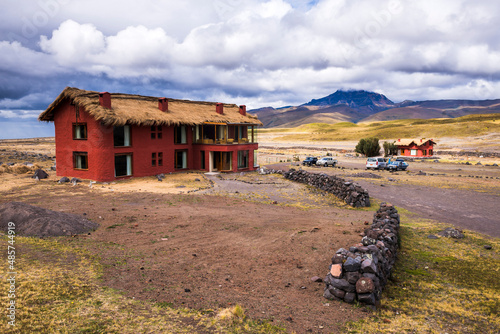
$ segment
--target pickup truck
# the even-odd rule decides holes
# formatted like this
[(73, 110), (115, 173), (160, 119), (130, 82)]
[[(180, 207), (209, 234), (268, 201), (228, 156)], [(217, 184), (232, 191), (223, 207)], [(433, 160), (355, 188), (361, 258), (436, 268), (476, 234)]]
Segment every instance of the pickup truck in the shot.
[(393, 171), (402, 170), (406, 170), (408, 166), (408, 163), (401, 159), (398, 159), (394, 160), (389, 160), (385, 168), (385, 169)]
[(331, 157), (322, 157), (321, 159), (317, 160), (316, 165), (320, 166), (324, 166), (325, 167), (329, 166), (329, 165), (333, 167), (337, 164), (337, 160)]

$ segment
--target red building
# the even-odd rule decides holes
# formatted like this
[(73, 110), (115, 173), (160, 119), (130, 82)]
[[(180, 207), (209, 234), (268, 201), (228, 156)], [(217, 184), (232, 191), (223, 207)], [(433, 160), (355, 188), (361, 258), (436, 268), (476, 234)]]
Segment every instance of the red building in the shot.
[(54, 121), (56, 147), (57, 175), (75, 177), (100, 181), (110, 181), (122, 178), (156, 175), (162, 173), (190, 170), (233, 172), (255, 170), (254, 152), (258, 149), (255, 128), (263, 124), (256, 117), (246, 113), (246, 107), (228, 104), (160, 98), (126, 94), (99, 93), (67, 87), (39, 117), (40, 121)]
[(398, 149), (398, 155), (402, 156), (421, 157), (428, 157), (433, 156), (433, 147), (436, 143), (431, 139), (398, 139), (395, 143)]

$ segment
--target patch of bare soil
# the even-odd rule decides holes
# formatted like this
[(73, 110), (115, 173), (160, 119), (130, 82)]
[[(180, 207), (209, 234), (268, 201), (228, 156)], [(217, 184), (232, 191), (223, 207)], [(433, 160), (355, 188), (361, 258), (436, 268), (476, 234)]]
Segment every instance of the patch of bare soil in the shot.
[(54, 211), (45, 209), (20, 202), (9, 202), (0, 205), (0, 230), (8, 234), (8, 227), (10, 222), (14, 223), (14, 230), (17, 235), (42, 237), (75, 235), (92, 231), (98, 228), (98, 224), (90, 221), (79, 215), (72, 214)]
[[(323, 283), (311, 282), (311, 276), (325, 277), (331, 257), (338, 248), (351, 246), (359, 241), (364, 222), (372, 220), (373, 212), (341, 208), (328, 204), (328, 199), (312, 200), (316, 196), (304, 187), (286, 186), (287, 181), (283, 181), (282, 190), (273, 192), (272, 184), (264, 185), (265, 193), (260, 197), (255, 195), (251, 202), (237, 196), (229, 196), (222, 191), (216, 195), (192, 194), (165, 194), (139, 191), (119, 192), (106, 192), (80, 184), (76, 186), (60, 185), (49, 179), (21, 186), (2, 193), (1, 201), (24, 201), (49, 209), (75, 214), (99, 223), (101, 228), (90, 234), (58, 240), (86, 248), (98, 255), (105, 267), (102, 284), (125, 292), (127, 296), (142, 300), (169, 303), (173, 306), (201, 309), (213, 309), (241, 304), (251, 318), (268, 320), (285, 327), (291, 332), (339, 333), (343, 323), (367, 316), (362, 309), (340, 302), (323, 299)], [(285, 204), (285, 198), (309, 198), (314, 206), (290, 206)], [(250, 183), (234, 180), (234, 187), (251, 186), (250, 194), (257, 190)], [(281, 198), (277, 204), (268, 203), (274, 197)], [(277, 181), (274, 176), (266, 180)]]

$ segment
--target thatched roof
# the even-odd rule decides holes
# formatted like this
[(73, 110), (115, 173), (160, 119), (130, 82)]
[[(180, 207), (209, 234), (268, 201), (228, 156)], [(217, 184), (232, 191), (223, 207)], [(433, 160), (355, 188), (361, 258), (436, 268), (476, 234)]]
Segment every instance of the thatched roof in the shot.
[(424, 145), (428, 142), (430, 141), (432, 145), (433, 144), (437, 144), (431, 139), (427, 139), (423, 138), (421, 139), (398, 139), (395, 143), (395, 145), (400, 146), (409, 146), (413, 143), (418, 146), (420, 146)]
[(223, 104), (223, 114), (217, 114), (216, 109), (216, 103), (173, 99), (168, 99), (168, 112), (161, 111), (158, 107), (158, 97), (153, 97), (127, 94), (111, 93), (111, 109), (104, 108), (99, 103), (99, 93), (94, 91), (88, 91), (70, 87), (66, 87), (56, 99), (46, 110), (39, 115), (39, 121), (54, 121), (54, 112), (61, 103), (67, 100), (88, 112), (91, 116), (107, 125), (119, 126), (129, 124), (150, 126), (155, 125), (197, 125), (210, 122), (257, 125), (263, 125), (256, 116), (248, 114), (244, 116), (240, 114), (238, 105), (232, 104)]

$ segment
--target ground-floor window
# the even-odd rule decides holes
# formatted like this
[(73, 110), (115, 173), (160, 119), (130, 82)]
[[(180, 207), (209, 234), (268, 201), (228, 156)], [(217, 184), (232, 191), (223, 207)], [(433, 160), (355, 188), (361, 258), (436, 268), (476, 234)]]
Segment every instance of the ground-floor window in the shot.
[(243, 150), (245, 151), (238, 151), (238, 157), (237, 155), (238, 163), (238, 168), (248, 168), (249, 166), (249, 151), (247, 150)]
[(404, 155), (405, 153), (405, 149), (401, 149), (401, 155)]
[(186, 169), (187, 167), (187, 151), (185, 150), (176, 150), (175, 153), (175, 168), (178, 169)]
[(132, 154), (116, 154), (115, 157), (115, 177), (130, 176), (132, 175)]
[(415, 149), (411, 149), (411, 154), (410, 152), (411, 156), (416, 156), (417, 154), (417, 150)]
[(432, 156), (433, 154), (433, 150), (431, 149), (429, 149), (429, 155)]
[(74, 169), (88, 170), (88, 153), (86, 152), (73, 152), (73, 159)]
[(153, 152), (152, 155), (151, 165), (154, 167), (157, 166), (162, 166), (163, 164), (163, 153), (161, 152), (155, 153), (157, 152)]

